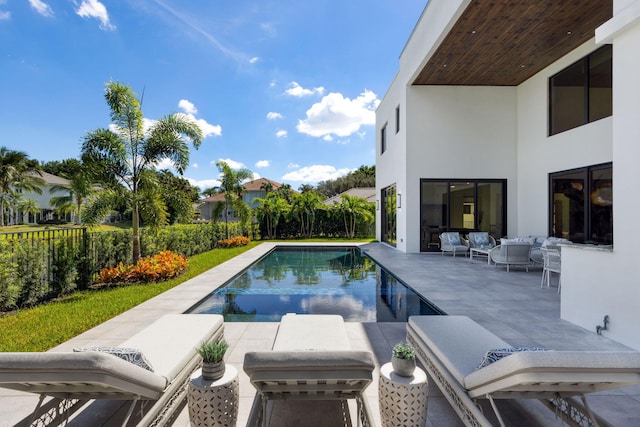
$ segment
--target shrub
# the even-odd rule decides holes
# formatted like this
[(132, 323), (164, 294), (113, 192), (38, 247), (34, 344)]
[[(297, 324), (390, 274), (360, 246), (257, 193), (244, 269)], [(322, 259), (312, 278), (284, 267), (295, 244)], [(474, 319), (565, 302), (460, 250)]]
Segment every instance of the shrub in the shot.
[(237, 236), (224, 240), (220, 240), (218, 243), (219, 247), (224, 248), (230, 248), (234, 247), (245, 246), (249, 244), (250, 240), (248, 237), (242, 236)]
[(20, 289), (16, 282), (16, 272), (17, 264), (12, 261), (12, 254), (6, 249), (10, 244), (5, 240), (0, 240), (0, 312), (14, 307), (20, 292)]
[(162, 251), (158, 254), (150, 257), (140, 259), (135, 265), (128, 265), (121, 262), (117, 266), (109, 268), (104, 268), (99, 272), (98, 283), (145, 283), (166, 280), (177, 276), (185, 270), (188, 264), (187, 257), (168, 251)]

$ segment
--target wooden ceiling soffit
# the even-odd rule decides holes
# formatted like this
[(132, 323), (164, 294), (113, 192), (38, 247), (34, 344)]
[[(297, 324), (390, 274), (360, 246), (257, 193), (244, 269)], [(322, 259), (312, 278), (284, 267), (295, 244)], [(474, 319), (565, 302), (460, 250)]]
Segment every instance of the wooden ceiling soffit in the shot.
[(472, 85), (513, 86), (518, 85), (593, 37), (596, 28), (611, 18), (613, 6), (610, 0), (473, 0), (421, 71), (413, 84), (418, 85)]

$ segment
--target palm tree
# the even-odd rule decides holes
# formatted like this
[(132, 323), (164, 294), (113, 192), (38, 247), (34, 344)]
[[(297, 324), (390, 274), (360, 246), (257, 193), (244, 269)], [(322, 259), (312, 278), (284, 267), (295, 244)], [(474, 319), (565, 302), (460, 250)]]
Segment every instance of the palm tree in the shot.
[(0, 226), (5, 226), (4, 217), (5, 209), (11, 205), (17, 202), (20, 191), (28, 191), (42, 194), (41, 187), (45, 185), (45, 181), (42, 178), (42, 174), (38, 165), (37, 161), (30, 160), (26, 153), (19, 151), (11, 150), (6, 147), (0, 147)]
[(34, 222), (37, 222), (36, 216), (40, 211), (40, 207), (36, 200), (19, 196), (16, 202), (16, 205), (19, 211), (22, 213), (23, 217), (22, 222), (24, 222), (24, 216), (25, 212), (28, 216), (30, 214), (34, 216)]
[(241, 182), (251, 178), (253, 174), (249, 169), (243, 168), (236, 170), (232, 169), (225, 161), (219, 160), (216, 164), (222, 176), (221, 183), (219, 187), (225, 198), (225, 217), (226, 237), (228, 240), (229, 236), (228, 219), (229, 207), (233, 206), (234, 200), (240, 198), (244, 190)]
[(286, 199), (282, 197), (276, 192), (269, 192), (265, 198), (258, 198), (254, 199), (258, 206), (255, 210), (260, 221), (264, 221), (266, 228), (267, 238), (271, 239), (275, 237), (278, 223), (282, 215), (287, 213), (290, 207)]
[(116, 177), (124, 190), (121, 194), (116, 191), (104, 191), (92, 204), (92, 209), (86, 209), (87, 222), (96, 222), (113, 208), (120, 196), (124, 197), (132, 213), (133, 251), (133, 261), (137, 262), (140, 257), (140, 240), (139, 229), (141, 216), (152, 225), (161, 225), (167, 219), (166, 206), (163, 211), (163, 201), (158, 197), (157, 184), (151, 171), (160, 160), (168, 158), (172, 161), (178, 173), (182, 174), (189, 163), (189, 149), (185, 139), (190, 140), (195, 148), (199, 147), (203, 137), (202, 131), (196, 123), (183, 114), (168, 115), (156, 121), (145, 132), (140, 100), (130, 87), (119, 82), (112, 81), (106, 84), (105, 98), (110, 109), (113, 124), (109, 129), (101, 128), (90, 132), (85, 136), (82, 146), (82, 158), (85, 163), (99, 166), (106, 175)]
[(341, 203), (334, 205), (334, 212), (342, 217), (344, 224), (346, 233), (348, 238), (354, 238), (356, 227), (359, 223), (370, 223), (375, 217), (371, 205), (366, 199), (345, 194), (341, 198)]
[(265, 191), (265, 193), (269, 193), (269, 192), (273, 191), (273, 184), (269, 181), (265, 181), (261, 184), (260, 189)]
[(291, 210), (294, 217), (300, 221), (300, 230), (301, 236), (310, 238), (313, 231), (313, 227), (316, 217), (316, 212), (324, 207), (321, 202), (322, 197), (317, 193), (312, 190), (299, 193), (293, 194), (291, 205)]
[(97, 189), (89, 173), (85, 167), (77, 171), (72, 175), (68, 177), (68, 184), (55, 184), (50, 187), (50, 192), (53, 193), (63, 192), (67, 195), (55, 196), (50, 199), (50, 203), (54, 208), (62, 213), (71, 213), (75, 215), (76, 223), (83, 223), (81, 215), (83, 204), (87, 201), (89, 197), (96, 193)]

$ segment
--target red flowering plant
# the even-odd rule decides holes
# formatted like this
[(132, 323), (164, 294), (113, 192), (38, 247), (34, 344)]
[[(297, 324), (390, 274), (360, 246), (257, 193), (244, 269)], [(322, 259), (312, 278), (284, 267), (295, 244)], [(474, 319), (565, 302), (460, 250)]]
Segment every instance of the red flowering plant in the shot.
[(104, 268), (100, 271), (97, 282), (102, 283), (144, 283), (155, 282), (169, 279), (177, 276), (183, 272), (187, 267), (188, 261), (186, 257), (182, 255), (176, 254), (170, 251), (164, 250), (154, 256), (140, 259), (135, 265), (121, 263), (114, 267)]
[(250, 240), (248, 237), (242, 236), (237, 236), (224, 240), (222, 240), (218, 241), (218, 246), (222, 248), (230, 248), (242, 246), (249, 244)]

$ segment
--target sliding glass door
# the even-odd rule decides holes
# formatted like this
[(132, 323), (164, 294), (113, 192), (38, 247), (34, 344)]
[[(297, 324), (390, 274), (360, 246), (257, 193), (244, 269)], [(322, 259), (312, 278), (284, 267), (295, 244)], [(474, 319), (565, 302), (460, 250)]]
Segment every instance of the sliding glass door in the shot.
[(472, 231), (486, 231), (496, 238), (506, 235), (506, 180), (444, 180), (422, 179), (421, 184), (421, 251), (439, 251), (439, 234), (444, 231), (459, 231), (462, 235)]
[(397, 201), (396, 190), (396, 186), (394, 185), (382, 189), (381, 200), (381, 208), (382, 212), (381, 221), (381, 231), (382, 241), (387, 243), (395, 247), (396, 245), (396, 227), (397, 223), (396, 218)]

